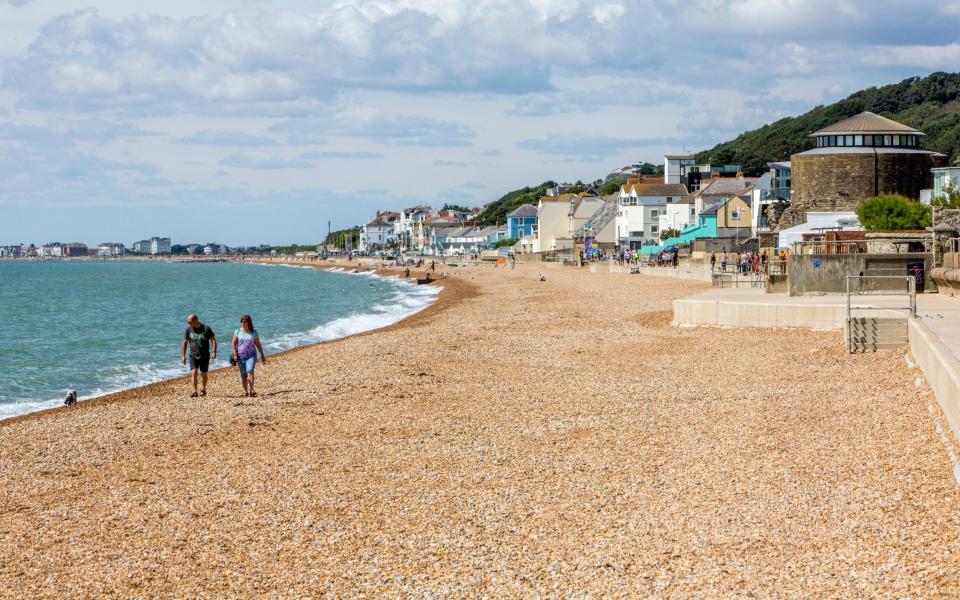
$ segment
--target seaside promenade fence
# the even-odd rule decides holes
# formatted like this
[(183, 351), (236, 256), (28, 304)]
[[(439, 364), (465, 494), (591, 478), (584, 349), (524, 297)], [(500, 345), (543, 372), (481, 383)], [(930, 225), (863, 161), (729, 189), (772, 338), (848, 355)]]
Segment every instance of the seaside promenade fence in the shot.
[(857, 254), (890, 254), (913, 253), (931, 253), (933, 248), (933, 240), (929, 237), (877, 237), (858, 240), (828, 241), (824, 240), (793, 242), (791, 250), (791, 255), (834, 255)]

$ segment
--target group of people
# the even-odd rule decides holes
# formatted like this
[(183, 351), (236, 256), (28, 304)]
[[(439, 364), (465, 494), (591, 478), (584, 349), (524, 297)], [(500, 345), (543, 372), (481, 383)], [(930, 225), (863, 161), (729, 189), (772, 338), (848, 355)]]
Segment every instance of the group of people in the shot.
[[(741, 274), (760, 273), (766, 273), (768, 265), (768, 256), (765, 254), (759, 254), (754, 251), (748, 251), (734, 255), (734, 260), (732, 265), (732, 270)], [(728, 265), (728, 253), (721, 253), (719, 272), (726, 272)], [(717, 270), (717, 253), (712, 253), (710, 259), (711, 271)]]
[[(193, 391), (190, 397), (206, 396), (210, 361), (216, 361), (218, 345), (215, 334), (209, 326), (201, 322), (196, 314), (190, 314), (187, 319), (187, 325), (181, 346), (181, 363), (186, 365), (189, 357)], [(251, 316), (246, 314), (240, 317), (240, 327), (235, 330), (232, 339), (231, 365), (236, 365), (239, 369), (244, 396), (255, 397), (255, 370), (258, 352), (262, 364), (266, 364), (266, 357)]]

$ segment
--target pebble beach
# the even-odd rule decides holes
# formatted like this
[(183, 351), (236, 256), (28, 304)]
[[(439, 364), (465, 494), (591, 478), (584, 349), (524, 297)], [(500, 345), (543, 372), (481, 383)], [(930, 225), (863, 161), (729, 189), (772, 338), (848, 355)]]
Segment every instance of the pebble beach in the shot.
[(398, 597), (960, 597), (960, 494), (950, 457), (954, 440), (930, 390), (900, 350), (849, 356), (837, 331), (671, 328), (672, 301), (710, 287), (698, 282), (519, 263), (516, 269), (438, 266), (447, 276), (436, 304), (388, 328), (279, 354), (257, 370), (258, 398), (243, 398), (236, 370), (212, 372), (208, 397), (190, 398), (186, 379), (165, 382), (46, 412), (0, 421), (0, 598), (122, 597), (247, 598)]

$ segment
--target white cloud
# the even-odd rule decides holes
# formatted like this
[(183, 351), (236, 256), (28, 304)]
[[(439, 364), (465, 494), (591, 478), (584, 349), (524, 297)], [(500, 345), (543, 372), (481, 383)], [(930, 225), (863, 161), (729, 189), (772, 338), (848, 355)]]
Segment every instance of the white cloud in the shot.
[[(0, 139), (12, 140), (30, 144), (54, 144), (60, 146), (68, 146), (81, 141), (97, 142), (102, 143), (122, 138), (137, 138), (160, 135), (155, 132), (148, 131), (129, 123), (116, 122), (95, 118), (75, 119), (54, 118), (42, 124), (36, 124), (20, 121), (0, 120)], [(0, 111), (0, 118), (5, 115)]]
[(201, 144), (219, 146), (274, 146), (279, 145), (277, 141), (269, 137), (239, 132), (208, 130), (204, 130), (195, 134), (177, 139), (176, 142), (187, 144)]
[(376, 160), (383, 159), (384, 155), (378, 152), (358, 151), (311, 151), (300, 155), (301, 159), (310, 160), (345, 159), (346, 160)]
[(282, 120), (269, 128), (271, 132), (286, 135), (290, 144), (311, 144), (335, 136), (365, 138), (381, 144), (433, 147), (464, 146), (471, 145), (476, 135), (475, 131), (467, 125), (428, 117), (382, 113), (375, 111), (356, 111), (330, 114), (317, 117)]
[(309, 168), (313, 165), (302, 159), (292, 159), (270, 156), (235, 153), (221, 160), (220, 164), (224, 166), (244, 169), (267, 170), (292, 169), (300, 169)]
[(618, 138), (603, 136), (581, 135), (551, 135), (542, 139), (529, 139), (521, 141), (517, 145), (520, 149), (537, 152), (541, 154), (559, 156), (589, 158), (613, 156), (627, 150), (657, 146), (679, 146), (686, 141), (678, 138)]
[(610, 27), (623, 18), (626, 13), (626, 8), (621, 4), (603, 4), (594, 7), (591, 13), (595, 21), (605, 27)]

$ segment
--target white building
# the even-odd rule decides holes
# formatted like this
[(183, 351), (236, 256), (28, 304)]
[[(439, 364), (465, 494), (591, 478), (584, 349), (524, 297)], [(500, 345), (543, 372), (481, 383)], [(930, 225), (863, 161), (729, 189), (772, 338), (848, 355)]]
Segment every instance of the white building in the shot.
[(626, 248), (637, 248), (641, 246), (658, 244), (660, 236), (660, 216), (664, 213), (669, 213), (666, 206), (683, 202), (688, 193), (686, 187), (680, 184), (646, 184), (632, 182), (622, 186), (618, 199), (619, 205), (616, 220), (616, 233), (618, 246)]
[(933, 168), (932, 170), (934, 177), (934, 187), (931, 196), (931, 200), (945, 194), (946, 189), (950, 186), (960, 191), (960, 167)]
[(104, 257), (119, 256), (123, 256), (126, 252), (125, 246), (121, 243), (117, 243), (103, 242), (98, 247), (98, 256)]
[(679, 200), (663, 205), (659, 213), (659, 233), (668, 230), (676, 230), (681, 232), (686, 228), (697, 223), (696, 215), (694, 197), (688, 194)]
[(207, 243), (203, 248), (203, 254), (208, 256), (213, 255), (227, 254), (231, 250), (225, 245), (214, 243)]
[(150, 254), (154, 255), (165, 254), (170, 254), (172, 245), (170, 238), (163, 238), (153, 237), (150, 241)]
[(685, 171), (685, 167), (694, 165), (696, 162), (694, 154), (680, 154), (676, 155), (668, 155), (664, 156), (664, 184), (686, 184)]
[(384, 250), (386, 246), (390, 244), (396, 240), (395, 222), (400, 218), (400, 213), (390, 211), (382, 212), (378, 211), (376, 217), (368, 223), (364, 225), (360, 232), (359, 249), (360, 252), (374, 252)]
[(41, 258), (59, 258), (63, 256), (63, 247), (61, 243), (55, 242), (56, 243), (44, 244), (37, 249), (37, 256)]
[(400, 212), (398, 217), (394, 224), (394, 237), (401, 248), (406, 249), (412, 249), (419, 248), (421, 244), (415, 242), (415, 232), (418, 228), (421, 221), (429, 216), (433, 213), (433, 209), (428, 206), (421, 205), (404, 209)]
[(821, 232), (827, 229), (843, 231), (863, 231), (856, 212), (834, 212), (830, 211), (818, 212), (806, 212), (807, 223), (781, 230), (778, 235), (778, 248), (791, 250), (794, 243), (803, 241), (803, 234), (808, 233)]

